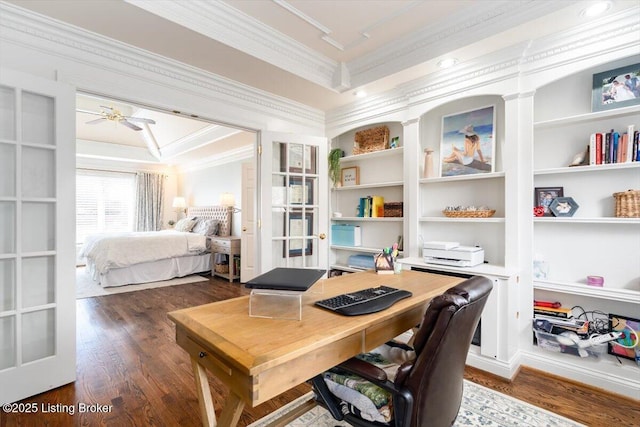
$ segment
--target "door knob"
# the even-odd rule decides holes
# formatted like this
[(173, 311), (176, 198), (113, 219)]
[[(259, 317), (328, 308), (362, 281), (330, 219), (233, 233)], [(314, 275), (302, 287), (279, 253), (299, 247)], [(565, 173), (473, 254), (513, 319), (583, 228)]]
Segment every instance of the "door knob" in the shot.
[(247, 227), (242, 227), (242, 231), (245, 232), (247, 231)]
[(323, 240), (326, 238), (326, 234), (324, 233), (320, 233), (319, 236), (320, 239)]

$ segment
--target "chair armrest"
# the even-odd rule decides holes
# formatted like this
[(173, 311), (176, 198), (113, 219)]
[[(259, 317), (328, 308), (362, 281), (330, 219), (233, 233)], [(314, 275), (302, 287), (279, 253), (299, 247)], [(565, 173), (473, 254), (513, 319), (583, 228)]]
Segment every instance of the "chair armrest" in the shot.
[(354, 357), (342, 363), (337, 367), (343, 369), (373, 382), (383, 382), (388, 380), (385, 371), (369, 363)]

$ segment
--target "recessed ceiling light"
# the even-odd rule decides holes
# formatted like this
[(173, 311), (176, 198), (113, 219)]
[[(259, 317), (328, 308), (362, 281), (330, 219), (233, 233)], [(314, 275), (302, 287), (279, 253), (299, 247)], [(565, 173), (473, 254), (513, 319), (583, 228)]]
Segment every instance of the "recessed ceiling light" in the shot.
[(365, 97), (367, 95), (365, 91), (363, 90), (358, 90), (354, 92), (354, 95), (359, 98)]
[(593, 4), (585, 9), (581, 10), (581, 15), (588, 17), (592, 17), (601, 14), (610, 9), (612, 5), (610, 1), (601, 1)]
[(457, 63), (459, 61), (455, 58), (447, 58), (443, 59), (438, 62), (438, 66), (441, 68), (447, 68), (451, 67)]

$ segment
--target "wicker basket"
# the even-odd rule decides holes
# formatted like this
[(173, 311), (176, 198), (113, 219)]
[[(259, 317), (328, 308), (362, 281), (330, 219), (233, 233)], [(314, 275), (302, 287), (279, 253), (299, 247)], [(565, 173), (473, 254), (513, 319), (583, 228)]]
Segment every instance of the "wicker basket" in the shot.
[(223, 274), (228, 274), (229, 272), (229, 265), (227, 264), (215, 264), (214, 267), (215, 272)]
[(384, 203), (384, 216), (387, 217), (403, 217), (403, 202), (387, 202), (389, 203)]
[(613, 193), (613, 197), (615, 198), (615, 216), (619, 217), (636, 218), (640, 217), (640, 190), (627, 190), (629, 191)]
[(377, 127), (356, 132), (355, 134), (353, 152), (354, 155), (362, 154), (382, 150), (389, 148), (389, 128), (386, 126)]
[(442, 210), (443, 214), (447, 217), (454, 218), (486, 218), (490, 217), (494, 215), (496, 211), (494, 210), (480, 210), (470, 211), (463, 210), (459, 211), (447, 210)]

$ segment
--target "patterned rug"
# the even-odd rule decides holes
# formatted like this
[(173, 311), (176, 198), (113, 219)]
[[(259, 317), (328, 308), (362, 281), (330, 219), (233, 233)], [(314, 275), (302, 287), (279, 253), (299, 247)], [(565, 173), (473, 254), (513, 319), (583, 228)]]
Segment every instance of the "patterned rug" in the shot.
[(206, 281), (208, 279), (198, 275), (194, 275), (163, 281), (153, 282), (134, 285), (129, 285), (114, 287), (110, 287), (104, 288), (92, 280), (91, 276), (85, 270), (85, 268), (80, 267), (76, 269), (76, 299), (80, 299), (135, 291), (160, 287), (169, 286)]
[[(455, 427), (516, 427), (584, 427), (584, 425), (521, 401), (465, 380), (463, 399), (460, 411), (456, 420)], [(335, 421), (324, 408), (316, 406), (285, 426), (287, 427), (320, 427), (349, 426), (349, 424)], [(313, 398), (314, 393), (310, 392), (277, 411), (255, 422), (247, 427), (265, 427), (278, 418)]]

